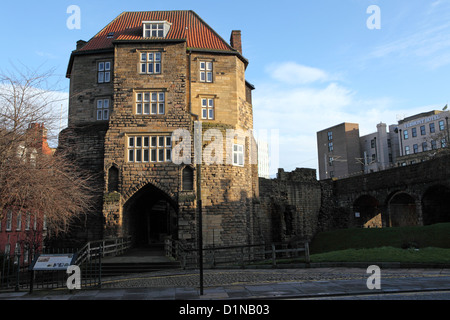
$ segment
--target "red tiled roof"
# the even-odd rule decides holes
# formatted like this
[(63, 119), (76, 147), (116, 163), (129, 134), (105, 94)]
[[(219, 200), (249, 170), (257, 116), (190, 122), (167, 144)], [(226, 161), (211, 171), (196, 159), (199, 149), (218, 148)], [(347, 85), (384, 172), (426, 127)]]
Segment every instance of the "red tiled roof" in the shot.
[[(164, 39), (173, 40), (186, 40), (188, 48), (230, 51), (236, 51), (227, 43), (193, 11), (149, 11), (147, 12), (124, 12), (116, 18), (92, 38), (80, 51), (86, 51), (113, 48), (113, 41), (118, 40), (144, 40), (142, 26), (142, 21), (167, 21), (172, 24), (168, 33)], [(114, 33), (112, 37), (107, 36), (112, 33)]]

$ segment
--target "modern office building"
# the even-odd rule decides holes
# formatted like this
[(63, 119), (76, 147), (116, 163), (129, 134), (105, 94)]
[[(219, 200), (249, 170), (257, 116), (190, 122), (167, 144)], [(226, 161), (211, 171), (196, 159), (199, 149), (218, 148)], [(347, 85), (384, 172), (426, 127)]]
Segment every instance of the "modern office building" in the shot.
[(269, 163), (269, 147), (268, 142), (260, 139), (256, 139), (257, 146), (258, 150), (258, 175), (259, 177), (269, 179), (270, 177), (269, 168), (270, 164)]
[(396, 164), (400, 166), (405, 165), (412, 164), (426, 160), (436, 156), (437, 152), (446, 147), (449, 135), (448, 124), (449, 112), (438, 111), (434, 110), (409, 117), (399, 121), (397, 128), (399, 139), (399, 156), (397, 159)]
[(343, 123), (318, 132), (317, 133), (317, 140), (319, 164), (319, 176), (320, 180), (344, 176), (357, 172), (361, 172), (362, 168), (359, 131), (359, 125), (354, 123)]
[(391, 167), (408, 165), (427, 160), (435, 156), (446, 147), (449, 136), (448, 124), (449, 112), (433, 110), (408, 117), (388, 126), (384, 123), (377, 124), (377, 131), (360, 137), (358, 124), (345, 123), (317, 132), (319, 175), (319, 179), (340, 178), (356, 174), (369, 173), (387, 169)]

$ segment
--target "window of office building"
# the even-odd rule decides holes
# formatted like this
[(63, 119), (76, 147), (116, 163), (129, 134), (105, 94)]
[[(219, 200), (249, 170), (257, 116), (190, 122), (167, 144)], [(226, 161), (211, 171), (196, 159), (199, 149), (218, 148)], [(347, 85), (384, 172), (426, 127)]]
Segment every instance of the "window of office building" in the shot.
[(329, 152), (333, 151), (333, 142), (329, 142), (328, 145), (328, 150)]
[(434, 123), (430, 123), (429, 125), (430, 133), (434, 133), (435, 131), (435, 124)]
[(426, 135), (426, 131), (425, 126), (422, 126), (420, 127), (421, 135)]
[(431, 143), (431, 149), (433, 150), (437, 149), (437, 144), (435, 140), (432, 140)]

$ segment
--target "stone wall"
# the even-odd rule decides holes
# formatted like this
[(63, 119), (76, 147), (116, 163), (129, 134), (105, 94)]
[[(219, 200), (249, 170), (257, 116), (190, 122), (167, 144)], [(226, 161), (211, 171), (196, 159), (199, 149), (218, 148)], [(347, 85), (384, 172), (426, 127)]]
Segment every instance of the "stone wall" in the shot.
[(319, 213), (321, 209), (322, 192), (320, 183), (316, 180), (316, 171), (312, 169), (297, 169), (291, 172), (285, 172), (280, 168), (276, 179), (268, 179), (260, 178), (260, 199), (258, 219), (258, 228), (257, 232), (261, 240), (267, 243), (276, 242), (287, 242), (305, 239), (310, 239), (315, 235), (318, 230)]

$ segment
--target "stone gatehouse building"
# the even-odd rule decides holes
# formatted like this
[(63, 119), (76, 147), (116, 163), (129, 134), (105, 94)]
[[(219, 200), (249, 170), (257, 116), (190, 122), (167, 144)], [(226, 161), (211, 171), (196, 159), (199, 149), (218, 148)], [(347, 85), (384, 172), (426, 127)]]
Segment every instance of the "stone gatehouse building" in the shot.
[[(60, 140), (61, 147), (69, 147), (75, 160), (94, 175), (98, 189), (96, 206), (79, 227), (74, 229), (73, 236), (83, 242), (109, 237), (132, 236), (137, 246), (160, 242), (168, 236), (194, 245), (197, 238), (197, 213), (198, 187), (201, 188), (204, 245), (250, 244), (254, 242), (255, 217), (254, 198), (258, 196), (257, 165), (251, 161), (253, 138), (251, 134), (244, 138), (232, 135), (227, 138), (226, 133), (231, 130), (251, 131), (253, 127), (252, 93), (253, 87), (245, 78), (248, 60), (243, 56), (240, 31), (232, 31), (229, 44), (223, 39), (193, 11), (155, 11), (151, 12), (123, 12), (88, 41), (78, 41), (76, 50), (71, 54), (67, 72), (70, 83), (69, 115), (68, 128), (61, 133)], [(187, 133), (193, 138), (195, 127), (201, 127), (203, 135), (202, 149), (217, 147), (210, 153), (218, 160), (209, 165), (202, 162), (200, 177), (195, 161), (195, 141), (179, 151), (186, 138), (175, 139), (175, 132)], [(223, 143), (222, 154), (217, 146), (218, 141)], [(182, 162), (174, 161), (174, 157), (183, 158)], [(217, 134), (223, 134), (223, 141)], [(219, 161), (228, 157), (229, 161)]]

